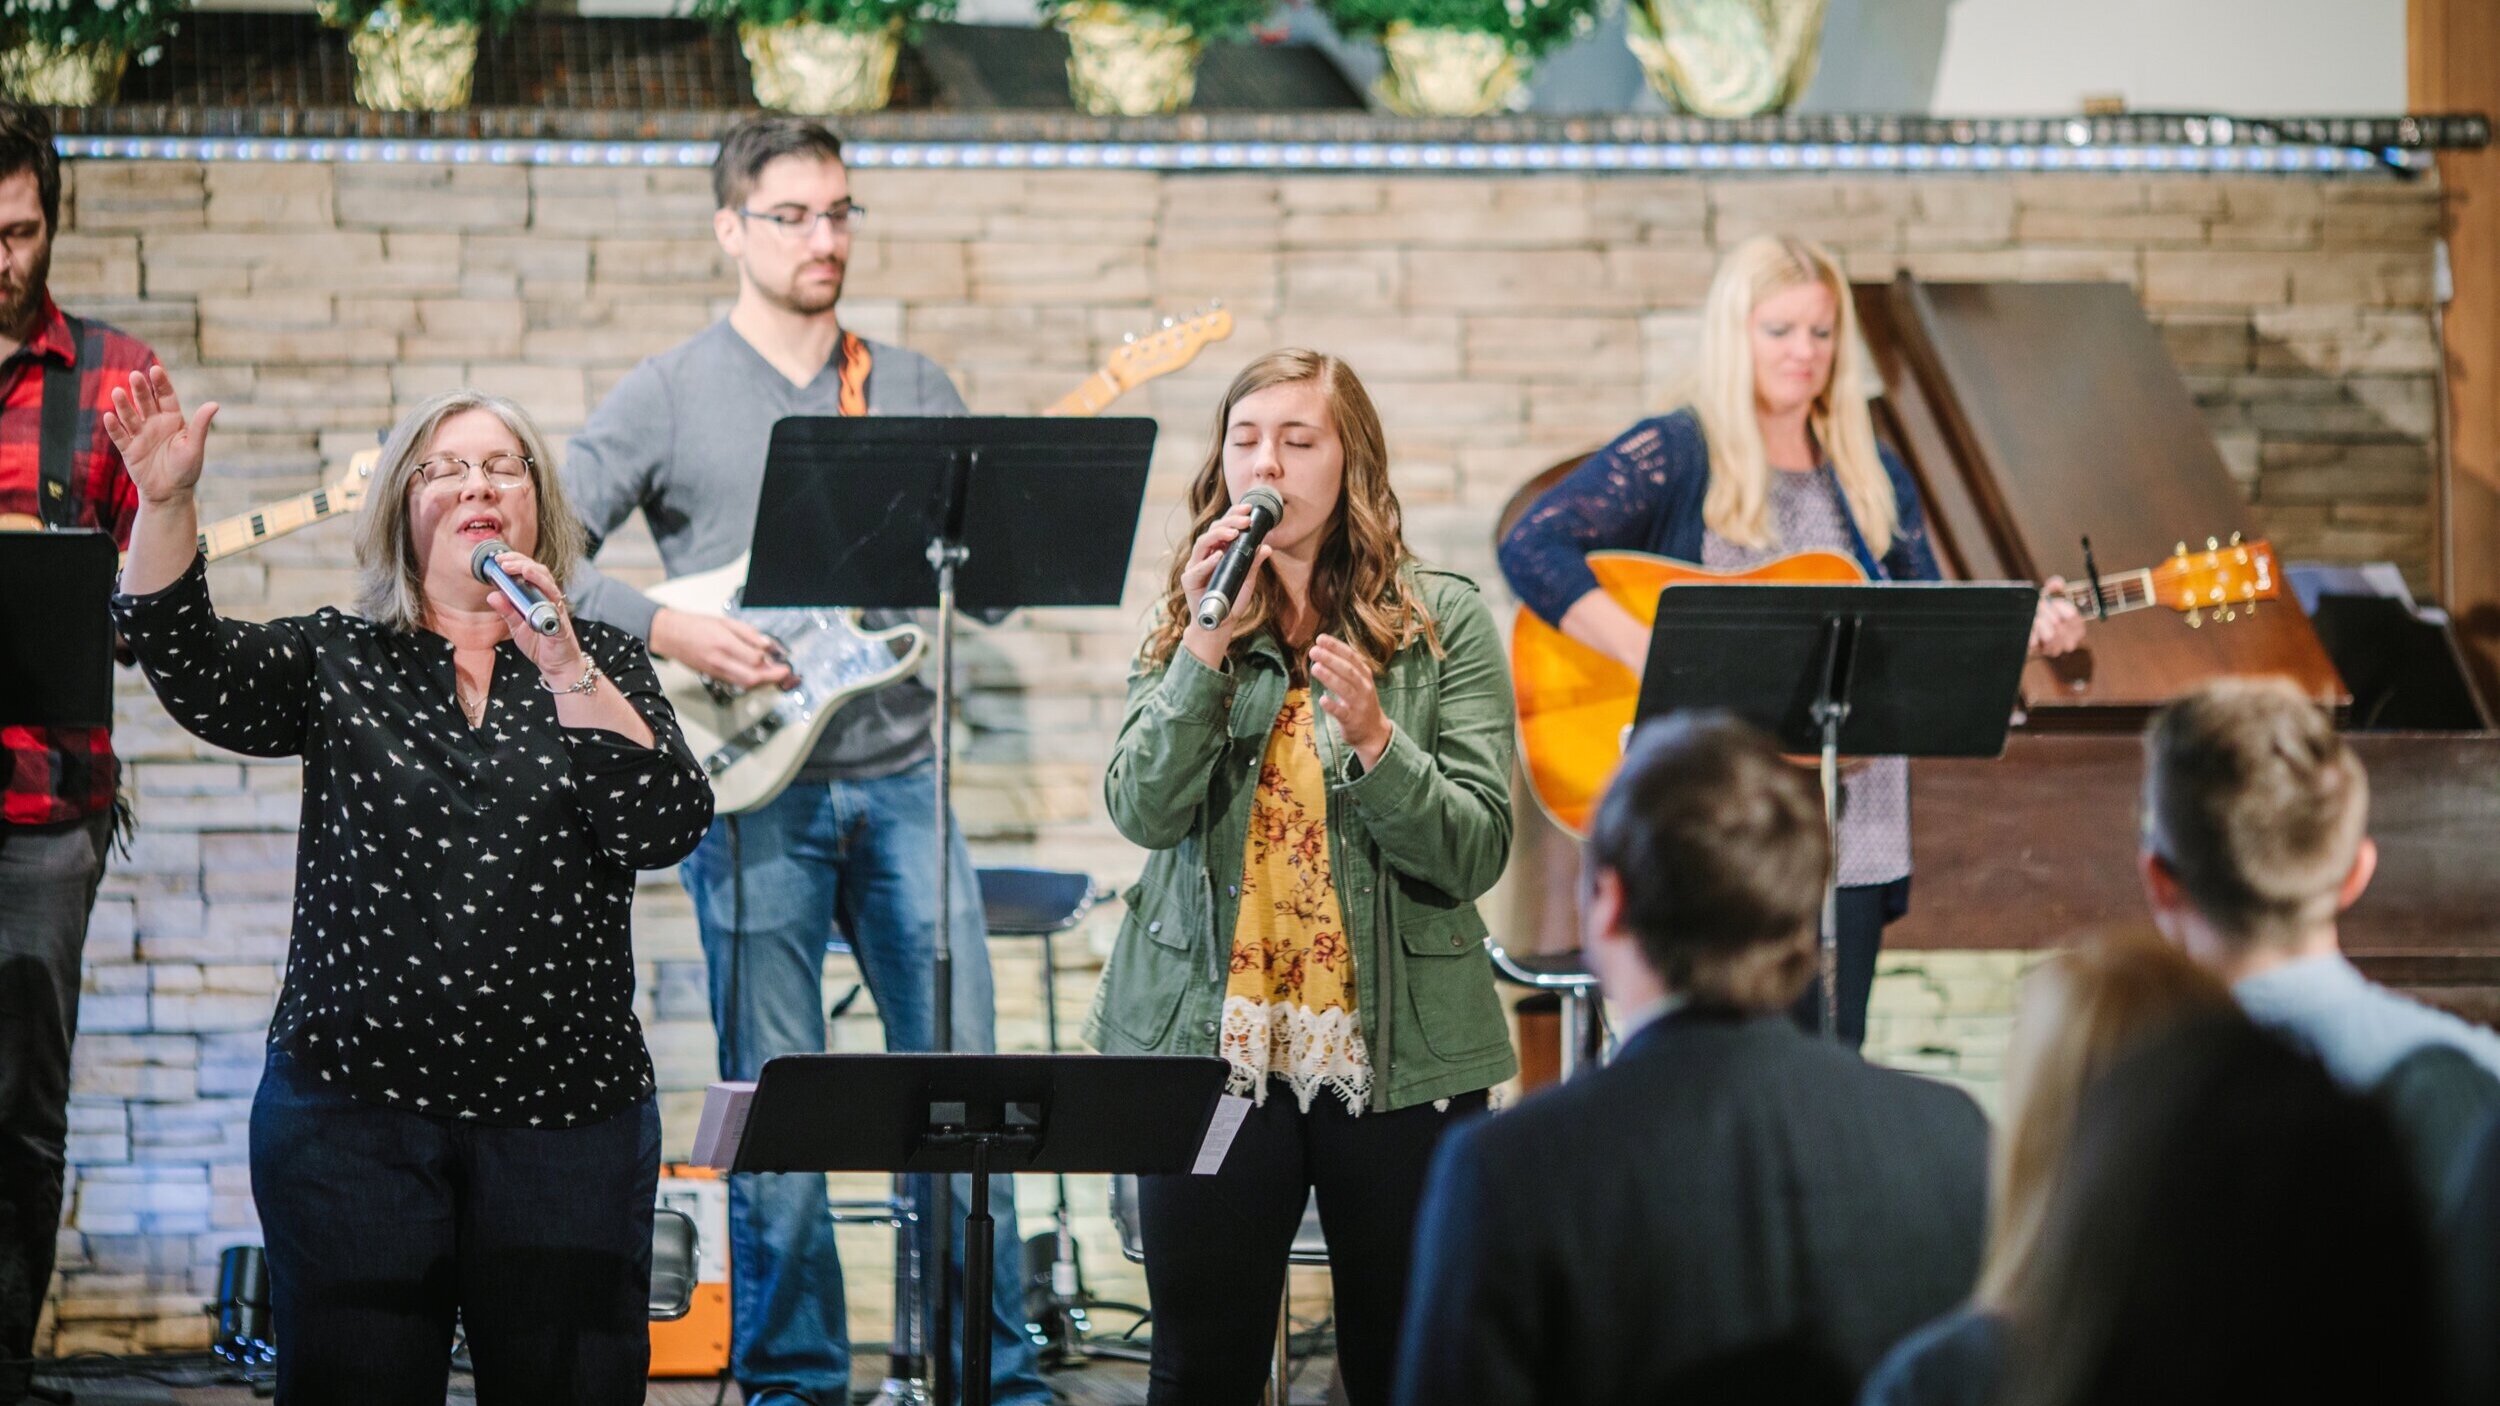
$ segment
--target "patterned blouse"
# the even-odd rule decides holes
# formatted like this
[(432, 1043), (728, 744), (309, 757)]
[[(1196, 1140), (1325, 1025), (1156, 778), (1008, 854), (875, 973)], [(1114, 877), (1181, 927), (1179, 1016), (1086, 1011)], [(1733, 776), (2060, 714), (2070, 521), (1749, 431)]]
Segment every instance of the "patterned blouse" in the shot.
[(432, 632), (402, 632), (332, 609), (260, 624), (218, 618), (209, 602), (204, 565), (197, 557), (182, 579), (153, 596), (116, 596), (114, 614), (168, 712), (201, 739), (248, 755), (304, 757), (291, 949), (269, 1041), (366, 1102), (500, 1126), (566, 1126), (600, 1121), (652, 1093), (652, 1065), (632, 1008), (634, 977), (628, 927), (636, 870), (670, 865), (691, 851), (712, 819), (712, 791), (686, 747), (643, 647), (623, 631), (580, 621), (581, 644), (653, 728), (659, 746), (644, 748), (606, 730), (562, 727), (535, 668), (510, 641), (499, 644), (484, 722), (472, 730), (457, 701), (453, 644)]
[(1268, 741), (1253, 801), (1221, 1028), (1219, 1051), (1231, 1068), (1227, 1089), (1264, 1103), (1271, 1077), (1282, 1080), (1306, 1113), (1320, 1088), (1332, 1090), (1357, 1114), (1367, 1106), (1372, 1073), (1359, 1026), (1355, 967), (1333, 876), (1326, 812), (1326, 773), (1318, 749), (1319, 723), (1308, 686), (1291, 687)]

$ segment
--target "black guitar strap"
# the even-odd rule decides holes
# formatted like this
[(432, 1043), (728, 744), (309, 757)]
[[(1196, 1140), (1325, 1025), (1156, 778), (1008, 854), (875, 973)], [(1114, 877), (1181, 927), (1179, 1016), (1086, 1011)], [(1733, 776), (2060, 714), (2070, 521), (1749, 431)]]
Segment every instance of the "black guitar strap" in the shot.
[[(43, 372), (40, 424), (38, 509), (41, 519), (52, 531), (77, 527), (77, 508), (73, 485), (76, 431), (79, 418), (79, 368), (73, 362), (48, 361)], [(73, 355), (83, 351), (83, 328), (78, 320), (63, 314)]]

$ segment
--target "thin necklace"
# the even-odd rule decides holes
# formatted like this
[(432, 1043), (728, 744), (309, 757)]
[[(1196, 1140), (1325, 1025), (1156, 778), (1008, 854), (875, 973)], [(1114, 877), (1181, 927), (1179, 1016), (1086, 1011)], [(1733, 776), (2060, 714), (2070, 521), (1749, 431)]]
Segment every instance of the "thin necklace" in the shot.
[(471, 697), (465, 689), (461, 687), (455, 674), (455, 696), (463, 713), (472, 728), (482, 725), (490, 695), (483, 691), (476, 696), (473, 703)]

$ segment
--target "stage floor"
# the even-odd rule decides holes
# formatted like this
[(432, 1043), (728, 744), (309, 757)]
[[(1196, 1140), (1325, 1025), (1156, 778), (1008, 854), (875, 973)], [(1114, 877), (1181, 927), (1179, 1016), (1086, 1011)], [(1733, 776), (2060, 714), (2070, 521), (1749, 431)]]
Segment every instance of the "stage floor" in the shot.
[[(176, 1386), (134, 1374), (70, 1379), (38, 1378), (45, 1383), (74, 1391), (78, 1406), (252, 1406), (267, 1399), (242, 1386)], [(1142, 1365), (1099, 1360), (1081, 1369), (1054, 1373), (1046, 1378), (1067, 1406), (1142, 1406), (1146, 1399), (1146, 1370)], [(667, 1380), (652, 1382), (647, 1406), (712, 1406), (716, 1399), (726, 1405), (742, 1401), (739, 1391), (711, 1381)], [(1330, 1361), (1316, 1358), (1301, 1369), (1292, 1392), (1292, 1406), (1327, 1406)], [(468, 1406), (476, 1400), (466, 1376), (455, 1376), (446, 1406)]]

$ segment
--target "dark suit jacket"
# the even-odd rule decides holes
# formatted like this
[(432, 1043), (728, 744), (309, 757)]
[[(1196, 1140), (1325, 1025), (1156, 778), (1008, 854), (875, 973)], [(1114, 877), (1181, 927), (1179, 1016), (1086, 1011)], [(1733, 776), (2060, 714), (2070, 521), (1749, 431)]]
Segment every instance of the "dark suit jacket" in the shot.
[(1684, 1010), (1636, 1034), (1613, 1064), (1447, 1135), (1436, 1157), (1420, 1218), (1397, 1388), (1400, 1406), (1851, 1401), (1863, 1376), (1895, 1341), (1966, 1299), (1978, 1272), (1984, 1233), (1986, 1122), (1967, 1095), (1938, 1083), (1865, 1064), (1853, 1053), (1801, 1034), (1785, 1018)]

